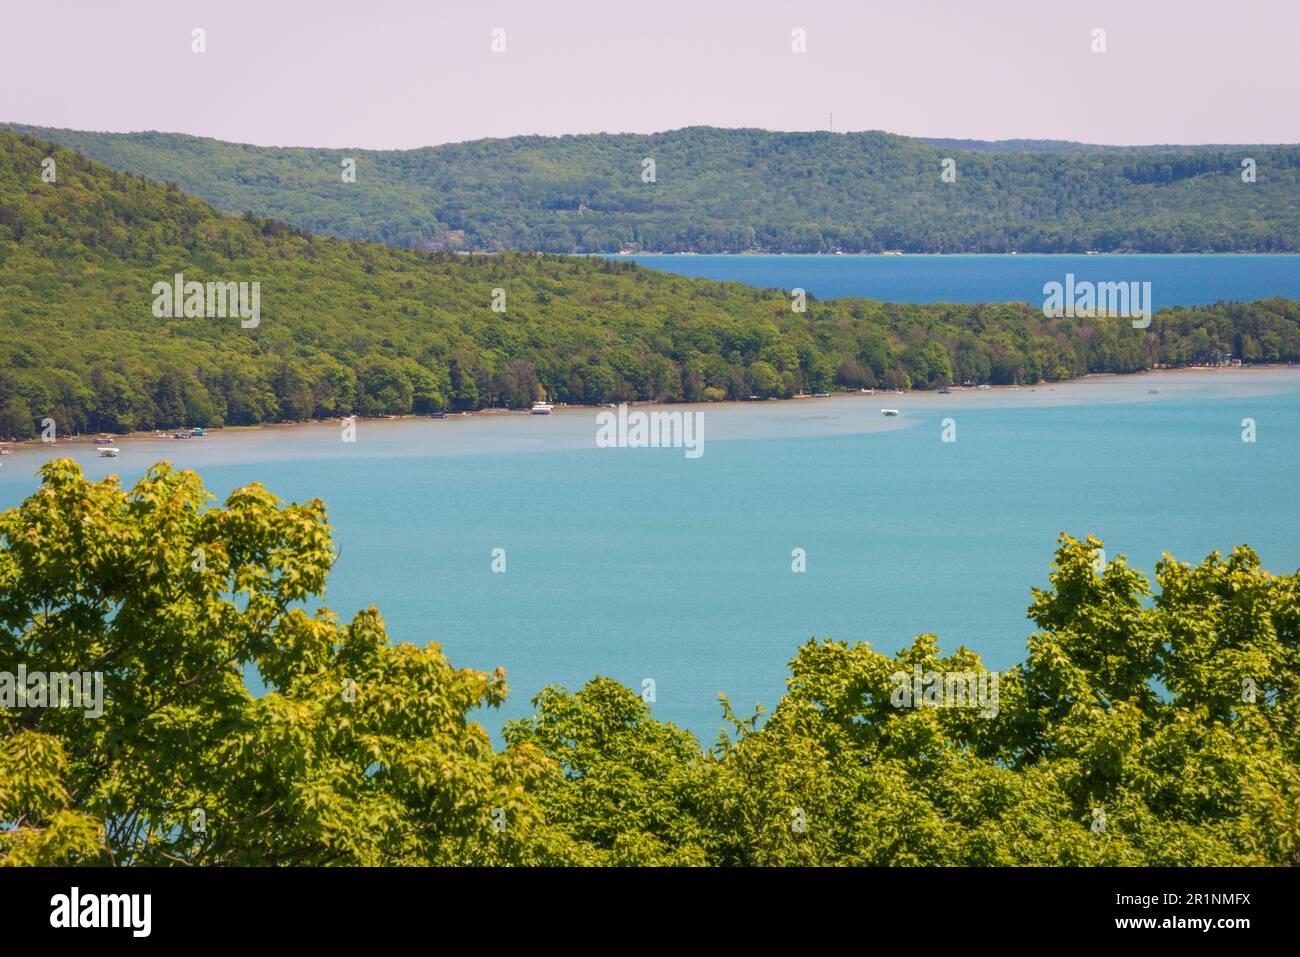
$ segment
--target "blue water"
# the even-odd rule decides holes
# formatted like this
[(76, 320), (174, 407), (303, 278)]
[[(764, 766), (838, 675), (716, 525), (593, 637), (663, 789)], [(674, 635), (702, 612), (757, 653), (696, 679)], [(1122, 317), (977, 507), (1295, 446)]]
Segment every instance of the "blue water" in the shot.
[(766, 288), (803, 288), (820, 298), (859, 297), (898, 302), (963, 302), (1022, 301), (1042, 305), (1045, 282), (1064, 282), (1065, 273), (1073, 273), (1078, 281), (1105, 282), (1150, 281), (1153, 307), (1208, 304), (1221, 300), (1251, 301), (1276, 296), (1300, 298), (1300, 256), (1224, 255), (958, 255), (954, 256), (716, 255), (641, 255), (628, 257), (650, 268), (689, 276), (741, 282)]
[[(481, 716), (487, 728), (530, 712), (529, 699), (549, 682), (575, 688), (594, 675), (609, 675), (639, 690), (645, 677), (656, 681), (655, 714), (712, 741), (720, 724), (716, 695), (725, 691), (739, 710), (777, 702), (798, 644), (814, 636), (868, 642), (891, 654), (922, 632), (935, 632), (946, 650), (964, 643), (1000, 669), (1024, 659), (1030, 586), (1045, 584), (1058, 531), (1095, 534), (1147, 572), (1165, 549), (1184, 561), (1248, 542), (1275, 573), (1300, 567), (1300, 370), (1160, 374), (992, 392), (840, 398), (706, 407), (705, 455), (689, 461), (680, 449), (596, 448), (594, 411), (360, 423), (356, 444), (341, 444), (337, 425), (220, 433), (192, 441), (124, 440), (119, 460), (96, 459), (91, 442), (23, 449), (0, 462), (0, 508), (12, 507), (37, 486), (32, 474), (44, 457), (72, 454), (94, 478), (116, 471), (129, 483), (161, 457), (198, 470), (218, 496), (257, 479), (287, 500), (325, 499), (341, 551), (325, 600), (345, 618), (374, 602), (396, 641), (439, 642), (456, 667), (507, 668), (512, 695), (504, 710)], [(490, 571), (492, 548), (506, 548), (507, 573)], [(1241, 442), (1241, 420), (1255, 418), (1259, 441)], [(956, 420), (957, 443), (940, 442), (942, 419)], [(791, 572), (793, 548), (807, 550), (807, 573)], [(879, 416), (882, 404), (903, 410), (896, 420)]]

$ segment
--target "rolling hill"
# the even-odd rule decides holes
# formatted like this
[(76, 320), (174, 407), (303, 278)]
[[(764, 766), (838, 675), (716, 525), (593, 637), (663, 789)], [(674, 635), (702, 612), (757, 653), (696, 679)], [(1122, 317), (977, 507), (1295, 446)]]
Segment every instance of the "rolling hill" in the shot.
[[(97, 133), (13, 126), (113, 167), (177, 186), (225, 211), (272, 217), (315, 233), (406, 247), (609, 253), (627, 247), (660, 252), (804, 252), (904, 250), (914, 252), (1300, 252), (1300, 146), (1108, 147), (1040, 141), (925, 141), (882, 133), (791, 133), (700, 127), (649, 135), (526, 136), (397, 151), (257, 147), (170, 133)], [(1242, 182), (1242, 160), (1255, 160), (1256, 182)], [(356, 163), (355, 182), (343, 182), (343, 160)], [(941, 181), (944, 159), (952, 159), (955, 181)], [(654, 160), (653, 183), (644, 178), (646, 160)]]

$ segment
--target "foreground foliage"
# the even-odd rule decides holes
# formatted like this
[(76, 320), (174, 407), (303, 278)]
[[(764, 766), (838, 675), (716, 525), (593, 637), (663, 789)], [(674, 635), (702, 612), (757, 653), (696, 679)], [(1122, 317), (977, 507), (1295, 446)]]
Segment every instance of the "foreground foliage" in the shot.
[[(1068, 864), (1293, 864), (1300, 859), (1300, 576), (1270, 576), (1247, 547), (1188, 566), (1166, 556), (1157, 564), (1158, 593), (1120, 557), (1097, 571), (1098, 540), (1061, 537), (1048, 590), (1035, 590), (1030, 615), (1036, 624), (1025, 663), (1001, 674), (997, 716), (968, 709), (893, 706), (892, 675), (901, 670), (984, 672), (978, 657), (964, 648), (944, 656), (930, 634), (891, 659), (862, 644), (810, 640), (794, 658), (787, 694), (765, 721), (723, 710), (728, 729), (709, 750), (652, 712), (632, 690), (598, 676), (577, 692), (548, 687), (536, 697), (533, 717), (507, 725), (505, 749), (496, 752), (469, 712), (505, 700), (505, 675), (454, 669), (437, 646), (392, 645), (373, 606), (343, 624), (329, 609), (303, 610), (321, 595), (334, 554), (322, 502), (286, 506), (259, 485), (241, 488), (216, 508), (195, 474), (158, 465), (129, 492), (115, 478), (88, 482), (70, 459), (46, 464), (40, 491), (0, 517), (0, 672), (96, 670), (106, 675), (103, 716), (37, 706), (0, 711), (0, 863), (171, 864)], [(255, 668), (268, 690), (255, 698), (243, 680)]]

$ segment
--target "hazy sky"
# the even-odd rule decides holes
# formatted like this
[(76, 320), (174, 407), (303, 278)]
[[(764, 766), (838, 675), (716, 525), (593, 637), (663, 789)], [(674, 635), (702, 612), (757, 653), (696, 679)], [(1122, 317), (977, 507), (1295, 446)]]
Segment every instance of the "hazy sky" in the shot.
[[(1122, 144), (1300, 142), (1300, 77), (1295, 46), (1300, 36), (1300, 0), (891, 0), (799, 0), (605, 0), (599, 3), (558, 0), (122, 0), (63, 0), (57, 3), (3, 0), (0, 28), (0, 120), (93, 130), (166, 130), (267, 145), (397, 148), (528, 133), (649, 132), (694, 125), (800, 130), (833, 128), (969, 138), (1051, 138)], [(191, 29), (206, 30), (207, 53), (191, 52)], [(806, 30), (806, 54), (791, 51), (794, 29)], [(1092, 53), (1093, 29), (1105, 29), (1106, 53)], [(505, 53), (491, 52), (493, 29), (505, 29)]]

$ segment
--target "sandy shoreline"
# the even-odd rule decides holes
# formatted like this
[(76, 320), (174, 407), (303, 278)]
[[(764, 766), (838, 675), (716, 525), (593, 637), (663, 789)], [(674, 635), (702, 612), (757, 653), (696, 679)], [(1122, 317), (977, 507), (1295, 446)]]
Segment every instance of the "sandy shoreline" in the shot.
[[(1133, 382), (1199, 373), (1207, 374), (1224, 373), (1251, 374), (1292, 370), (1300, 374), (1300, 369), (1283, 364), (1256, 364), (1248, 366), (1194, 366), (1129, 373), (1092, 373), (1072, 379), (1032, 385), (991, 385), (983, 389), (967, 386), (951, 386), (952, 395), (1027, 392), (1098, 382)], [(866, 400), (896, 401), (909, 398), (936, 398), (942, 395), (936, 390), (911, 390), (896, 392), (878, 390), (868, 394), (852, 391), (831, 392), (829, 396), (800, 395), (789, 399), (745, 400), (687, 403), (628, 402), (629, 406), (685, 410), (700, 409), (746, 409), (814, 403), (830, 399), (858, 398)], [(16, 450), (44, 446), (82, 446), (168, 439), (181, 428), (120, 434), (96, 433), (60, 437), (51, 443), (38, 438), (18, 441), (2, 441), (0, 445)], [(208, 435), (287, 431), (343, 422), (344, 416), (299, 421), (267, 423), (259, 425), (204, 428)], [(532, 414), (528, 409), (489, 408), (466, 413), (448, 412), (445, 419), (457, 421), (485, 417), (526, 417)], [(439, 421), (431, 416), (411, 414), (372, 417), (356, 416), (357, 422)], [(593, 413), (612, 405), (555, 404), (553, 414)]]

